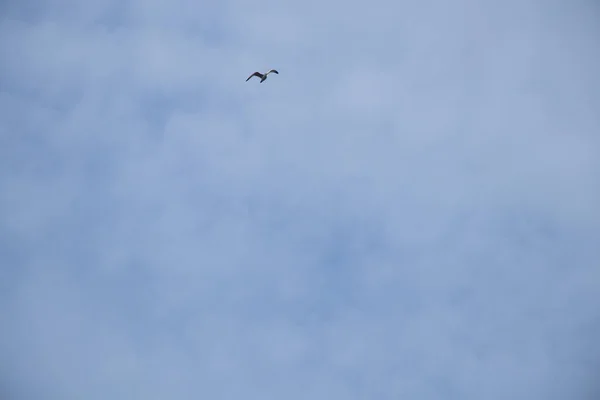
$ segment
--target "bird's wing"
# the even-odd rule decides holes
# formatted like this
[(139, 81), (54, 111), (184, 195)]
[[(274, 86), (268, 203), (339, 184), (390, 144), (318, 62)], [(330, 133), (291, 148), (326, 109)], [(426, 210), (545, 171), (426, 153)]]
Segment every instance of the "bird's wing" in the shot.
[(246, 80), (247, 81), (254, 76), (256, 76), (260, 78), (264, 77), (263, 76), (262, 74), (258, 72), (255, 72), (249, 76)]
[(272, 68), (269, 72), (269, 73), (273, 72), (271, 73), (279, 74), (277, 70), (273, 69)]

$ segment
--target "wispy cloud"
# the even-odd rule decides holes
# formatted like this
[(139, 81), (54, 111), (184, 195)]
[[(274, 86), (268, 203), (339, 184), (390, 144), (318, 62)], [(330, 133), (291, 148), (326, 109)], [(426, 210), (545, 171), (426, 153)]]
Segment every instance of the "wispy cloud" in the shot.
[[(92, 2), (10, 2), (3, 5), (0, 26), (0, 263), (0, 391), (6, 398), (93, 399), (232, 398), (347, 399), (416, 397), (425, 399), (594, 398), (599, 359), (600, 205), (600, 94), (597, 5), (580, 1), (562, 5), (537, 2), (427, 2), (323, 3), (155, 1), (112, 2), (96, 0)], [(243, 81), (251, 72), (272, 68), (281, 72), (264, 83)]]

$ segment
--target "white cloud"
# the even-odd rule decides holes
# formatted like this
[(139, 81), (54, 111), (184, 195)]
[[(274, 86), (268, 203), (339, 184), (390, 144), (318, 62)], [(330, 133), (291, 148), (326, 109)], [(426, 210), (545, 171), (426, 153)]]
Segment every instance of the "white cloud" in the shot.
[[(10, 393), (50, 398), (240, 398), (499, 398), (581, 398), (592, 388), (597, 363), (595, 305), (597, 301), (600, 174), (597, 107), (600, 103), (594, 5), (579, 3), (561, 7), (529, 2), (501, 4), (378, 2), (372, 4), (305, 2), (299, 5), (140, 1), (90, 3), (56, 2), (27, 11), (26, 3), (10, 4), (0, 25), (0, 47), (6, 60), (0, 68), (0, 238), (1, 286), (0, 383)], [(252, 72), (269, 68), (281, 71), (264, 83), (243, 81)]]

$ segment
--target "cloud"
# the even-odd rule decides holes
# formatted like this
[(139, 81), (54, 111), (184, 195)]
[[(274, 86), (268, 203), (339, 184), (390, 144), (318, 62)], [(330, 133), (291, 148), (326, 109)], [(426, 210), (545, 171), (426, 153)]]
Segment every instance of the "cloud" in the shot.
[[(0, 46), (5, 61), (0, 68), (0, 325), (0, 389), (7, 398), (291, 398), (587, 398), (593, 398), (599, 358), (597, 312), (600, 173), (597, 112), (599, 95), (596, 6), (589, 1), (554, 6), (533, 1), (504, 3), (378, 2), (372, 5), (306, 2), (296, 5), (180, 1), (172, 2), (103, 2), (6, 3), (0, 25)], [(275, 67), (281, 72), (264, 83), (243, 82), (250, 72)]]

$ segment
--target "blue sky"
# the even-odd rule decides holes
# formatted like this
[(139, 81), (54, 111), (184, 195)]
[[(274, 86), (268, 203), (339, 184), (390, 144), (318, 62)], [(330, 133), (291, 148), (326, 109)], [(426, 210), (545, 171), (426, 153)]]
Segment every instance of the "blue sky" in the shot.
[[(224, 1), (23, 1), (2, 2), (0, 9), (0, 309), (0, 392), (4, 399), (403, 399), (596, 399), (599, 395), (600, 344), (600, 9), (595, 1), (375, 1), (370, 2), (306, 1), (300, 3)], [(244, 80), (251, 72), (278, 69), (265, 83)]]

